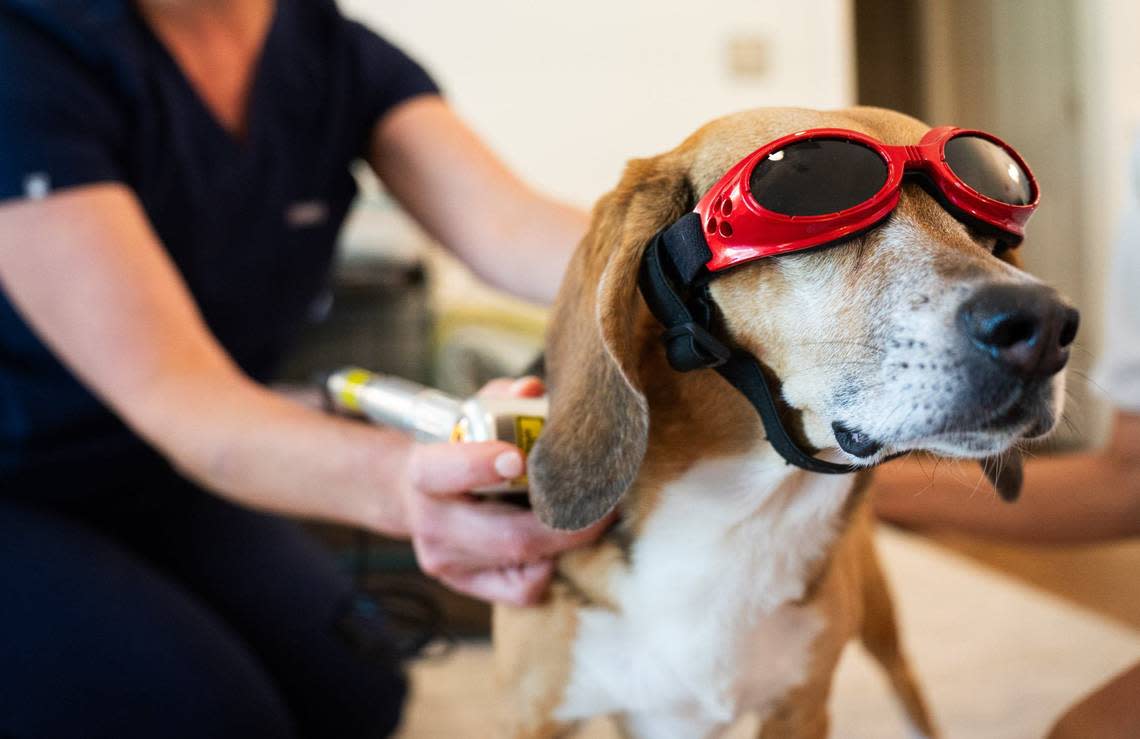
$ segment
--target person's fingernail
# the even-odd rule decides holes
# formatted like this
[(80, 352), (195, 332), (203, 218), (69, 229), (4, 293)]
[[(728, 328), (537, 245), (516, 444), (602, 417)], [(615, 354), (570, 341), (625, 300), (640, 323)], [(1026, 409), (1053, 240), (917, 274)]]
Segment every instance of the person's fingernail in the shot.
[(509, 390), (510, 393), (515, 394), (522, 392), (530, 385), (534, 383), (536, 378), (530, 376), (526, 376), (516, 380), (510, 385)]
[(515, 451), (502, 452), (494, 459), (494, 467), (497, 473), (506, 479), (513, 479), (521, 475), (523, 470), (523, 462), (519, 453)]

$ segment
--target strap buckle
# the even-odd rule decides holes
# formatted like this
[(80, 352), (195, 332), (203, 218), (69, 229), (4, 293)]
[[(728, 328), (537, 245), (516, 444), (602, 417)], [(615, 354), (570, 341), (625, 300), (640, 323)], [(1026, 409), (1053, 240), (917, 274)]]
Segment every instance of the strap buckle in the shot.
[(683, 371), (718, 367), (728, 361), (731, 356), (731, 350), (714, 336), (703, 326), (695, 322), (691, 321), (669, 327), (662, 335), (662, 339), (665, 343), (667, 359), (674, 370)]

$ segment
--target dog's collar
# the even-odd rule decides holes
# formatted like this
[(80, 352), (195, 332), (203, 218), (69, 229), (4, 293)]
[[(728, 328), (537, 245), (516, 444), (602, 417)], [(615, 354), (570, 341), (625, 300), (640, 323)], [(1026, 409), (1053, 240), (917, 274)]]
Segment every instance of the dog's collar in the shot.
[(713, 304), (708, 294), (707, 283), (712, 276), (704, 266), (712, 256), (703, 234), (700, 216), (693, 211), (656, 234), (647, 246), (641, 262), (639, 285), (643, 297), (653, 315), (666, 329), (662, 336), (669, 364), (678, 372), (712, 368), (747, 398), (760, 416), (769, 443), (788, 463), (812, 472), (827, 474), (848, 474), (858, 471), (860, 467), (830, 462), (816, 458), (793, 439), (779, 417), (774, 396), (758, 360), (750, 353), (730, 347), (714, 335), (712, 330)]

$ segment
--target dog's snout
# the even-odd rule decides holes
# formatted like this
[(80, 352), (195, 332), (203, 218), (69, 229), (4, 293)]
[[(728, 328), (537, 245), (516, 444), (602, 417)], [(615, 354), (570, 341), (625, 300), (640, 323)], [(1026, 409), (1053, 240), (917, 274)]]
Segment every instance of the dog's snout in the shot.
[(969, 340), (1014, 375), (1027, 379), (1048, 377), (1060, 371), (1068, 360), (1070, 347), (1076, 335), (1079, 323), (1079, 312), (1065, 302), (1049, 287), (1038, 285), (992, 285), (980, 289), (960, 307), (958, 314), (959, 326)]

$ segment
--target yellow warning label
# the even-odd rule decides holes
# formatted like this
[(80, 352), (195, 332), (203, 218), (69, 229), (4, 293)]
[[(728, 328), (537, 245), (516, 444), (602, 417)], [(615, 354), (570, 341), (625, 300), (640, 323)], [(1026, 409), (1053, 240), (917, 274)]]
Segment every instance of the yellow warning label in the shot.
[(361, 412), (359, 393), (360, 389), (372, 379), (373, 374), (365, 370), (359, 369), (352, 369), (345, 373), (343, 380), (343, 385), (338, 394), (339, 400), (344, 407), (355, 412)]
[[(543, 427), (544, 417), (528, 416), (516, 416), (515, 421), (515, 444), (522, 451), (524, 458), (528, 456), (532, 450)], [(528, 483), (528, 478), (525, 473), (511, 482), (514, 486), (525, 487)]]
[(532, 416), (518, 416), (515, 420), (515, 428), (516, 444), (525, 455), (529, 455), (543, 427), (544, 422), (544, 418)]

